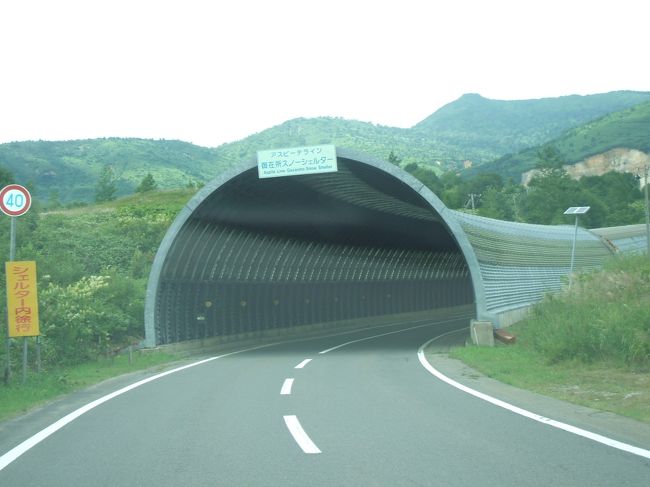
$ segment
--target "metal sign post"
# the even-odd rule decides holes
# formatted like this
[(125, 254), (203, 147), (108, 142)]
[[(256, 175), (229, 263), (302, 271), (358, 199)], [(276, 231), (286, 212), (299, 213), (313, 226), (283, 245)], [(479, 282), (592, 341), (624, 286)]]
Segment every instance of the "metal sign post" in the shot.
[(645, 195), (645, 231), (646, 257), (650, 258), (650, 201), (648, 201), (648, 169), (650, 169), (650, 165), (646, 161), (644, 176), (645, 187), (644, 191)]
[(570, 268), (569, 277), (569, 289), (571, 289), (572, 285), (573, 276), (575, 259), (575, 255), (577, 238), (578, 224), (579, 215), (585, 214), (589, 211), (590, 207), (586, 206), (587, 207), (571, 207), (567, 209), (564, 213), (566, 215), (575, 215), (575, 220), (574, 235), (572, 247)]
[[(31, 206), (31, 196), (29, 192), (25, 187), (16, 184), (12, 184), (4, 187), (0, 192), (0, 210), (7, 215), (11, 217), (10, 236), (10, 246), (9, 261), (11, 262), (15, 260), (16, 237), (16, 217), (25, 214)], [(8, 306), (6, 315), (7, 321), (6, 360), (4, 375), (4, 382), (7, 386), (11, 376), (11, 363), (10, 359), (11, 345), (11, 336), (9, 325), (9, 308)], [(23, 383), (26, 379), (27, 344), (25, 336), (23, 339)]]

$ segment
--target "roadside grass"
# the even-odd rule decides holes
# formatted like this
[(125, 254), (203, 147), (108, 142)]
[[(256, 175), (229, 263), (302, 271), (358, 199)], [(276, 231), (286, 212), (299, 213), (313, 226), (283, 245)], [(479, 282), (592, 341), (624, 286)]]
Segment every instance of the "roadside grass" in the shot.
[(650, 260), (644, 256), (615, 258), (601, 271), (579, 276), (571, 290), (548, 296), (535, 307), (528, 318), (509, 329), (517, 338), (516, 344), (491, 348), (468, 347), (451, 350), (451, 356), (459, 359), (488, 376), (511, 385), (600, 410), (608, 411), (650, 423)]
[(12, 418), (44, 404), (61, 396), (90, 386), (111, 378), (132, 372), (153, 368), (162, 369), (164, 365), (179, 360), (179, 356), (166, 353), (158, 352), (154, 353), (134, 353), (131, 364), (127, 355), (120, 355), (113, 359), (103, 358), (96, 361), (73, 366), (51, 369), (40, 373), (28, 372), (26, 383), (22, 384), (22, 373), (20, 369), (16, 369), (8, 386), (0, 384), (0, 421)]
[[(645, 422), (650, 424), (650, 370), (633, 370), (619, 363), (609, 362), (586, 363), (576, 360), (554, 363), (550, 363), (539, 353), (519, 343), (514, 345), (498, 345), (493, 348), (471, 346), (453, 349), (450, 356), (461, 360), (469, 366), (490, 377), (513, 386), (584, 406), (621, 415)], [(515, 325), (510, 330), (517, 336), (521, 331), (522, 325)]]

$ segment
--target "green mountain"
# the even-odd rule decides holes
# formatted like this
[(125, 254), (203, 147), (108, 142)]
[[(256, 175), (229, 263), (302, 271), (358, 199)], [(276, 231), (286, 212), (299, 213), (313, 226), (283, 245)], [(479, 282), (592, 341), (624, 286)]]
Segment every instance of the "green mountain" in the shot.
[[(566, 164), (574, 164), (594, 155), (616, 148), (636, 149), (645, 152), (650, 152), (650, 101), (629, 108), (606, 115), (598, 119), (567, 131), (559, 137), (541, 144), (556, 147)], [(528, 148), (516, 154), (508, 154), (490, 163), (484, 164), (471, 172), (495, 172), (518, 181), (522, 173), (534, 168), (537, 162), (537, 155), (542, 146)]]
[[(489, 100), (477, 95), (466, 95), (443, 107), (411, 129), (396, 128), (331, 117), (293, 119), (235, 142), (208, 149), (180, 141), (111, 138), (56, 142), (34, 141), (0, 144), (0, 166), (7, 168), (14, 174), (16, 182), (30, 186), (36, 199), (44, 202), (57, 200), (64, 204), (76, 201), (88, 202), (94, 200), (97, 183), (107, 165), (111, 168), (116, 181), (117, 197), (132, 193), (149, 172), (153, 175), (160, 189), (184, 187), (191, 183), (208, 181), (233, 163), (254, 158), (258, 150), (283, 147), (328, 144), (359, 150), (386, 160), (391, 151), (401, 159), (403, 165), (413, 162), (442, 171), (461, 168), (464, 160), (471, 160), (477, 167), (520, 149), (547, 142), (566, 130), (619, 110), (650, 100), (650, 92), (619, 91), (605, 94), (516, 101)], [(517, 173), (516, 163), (508, 159), (488, 166), (503, 173)]]
[(487, 99), (475, 94), (468, 94), (441, 108), (411, 129), (403, 129), (335, 118), (294, 119), (234, 143), (221, 146), (218, 150), (228, 161), (253, 157), (259, 148), (285, 147), (328, 143), (360, 150), (384, 159), (392, 150), (406, 164), (413, 162), (445, 169), (460, 168), (464, 160), (470, 160), (476, 165), (484, 164), (504, 155), (546, 142), (567, 130), (603, 116), (650, 100), (650, 92), (617, 91), (603, 94), (582, 96), (576, 95), (535, 100), (505, 101)]
[(414, 131), (435, 136), (440, 140), (462, 146), (467, 150), (468, 158), (476, 164), (487, 162), (484, 157), (478, 158), (477, 154), (484, 154), (493, 159), (505, 154), (518, 152), (526, 148), (542, 144), (547, 141), (558, 137), (568, 129), (579, 126), (610, 113), (622, 110), (650, 100), (650, 92), (617, 91), (609, 93), (583, 96), (575, 95), (541, 99), (508, 101), (486, 99), (477, 94), (466, 94), (454, 102), (443, 107), (424, 120), (413, 127)]
[(153, 175), (160, 189), (184, 187), (193, 182), (203, 182), (216, 175), (226, 167), (215, 149), (210, 149), (179, 141), (108, 138), (98, 139), (53, 142), (39, 141), (15, 142), (0, 145), (0, 165), (10, 170), (14, 175), (16, 182), (30, 186), (36, 199), (44, 201), (56, 196), (63, 204), (75, 201), (89, 202), (94, 200), (97, 182), (104, 167), (108, 165), (113, 169), (119, 196), (132, 193), (148, 172)]
[(379, 158), (386, 159), (392, 150), (405, 162), (418, 162), (426, 164), (440, 164), (449, 165), (462, 158), (463, 151), (459, 146), (451, 143), (445, 143), (433, 135), (429, 136), (407, 129), (376, 125), (370, 123), (329, 117), (301, 118), (290, 120), (234, 143), (223, 145), (216, 149), (223, 159), (231, 162), (254, 157), (257, 150), (272, 148), (329, 144), (359, 150)]

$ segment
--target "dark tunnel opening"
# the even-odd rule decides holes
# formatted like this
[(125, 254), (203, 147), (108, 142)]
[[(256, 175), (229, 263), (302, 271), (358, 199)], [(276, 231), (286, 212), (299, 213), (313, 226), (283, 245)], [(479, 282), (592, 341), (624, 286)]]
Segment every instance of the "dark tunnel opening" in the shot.
[(156, 290), (155, 319), (156, 344), (160, 344), (310, 324), (423, 311), (474, 303), (474, 294), (468, 265), (451, 232), (432, 205), (409, 185), (382, 169), (350, 159), (338, 157), (338, 172), (260, 179), (254, 166), (226, 181), (201, 201), (177, 232), (162, 266)]

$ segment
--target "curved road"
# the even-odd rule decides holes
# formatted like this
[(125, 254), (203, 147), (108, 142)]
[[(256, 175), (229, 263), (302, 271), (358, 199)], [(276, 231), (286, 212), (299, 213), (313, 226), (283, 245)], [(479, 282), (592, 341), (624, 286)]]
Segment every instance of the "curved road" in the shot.
[(401, 324), (261, 347), (223, 356), (153, 379), (94, 406), (45, 438), (18, 453), (14, 447), (81, 405), (104, 396), (107, 384), (0, 427), (0, 485), (8, 487), (73, 486), (405, 486), (645, 486), (650, 478), (650, 460), (525, 418), (461, 391), (434, 377), (418, 360), (418, 349), (434, 336), (464, 340), (464, 333), (449, 333), (467, 326), (466, 319)]

